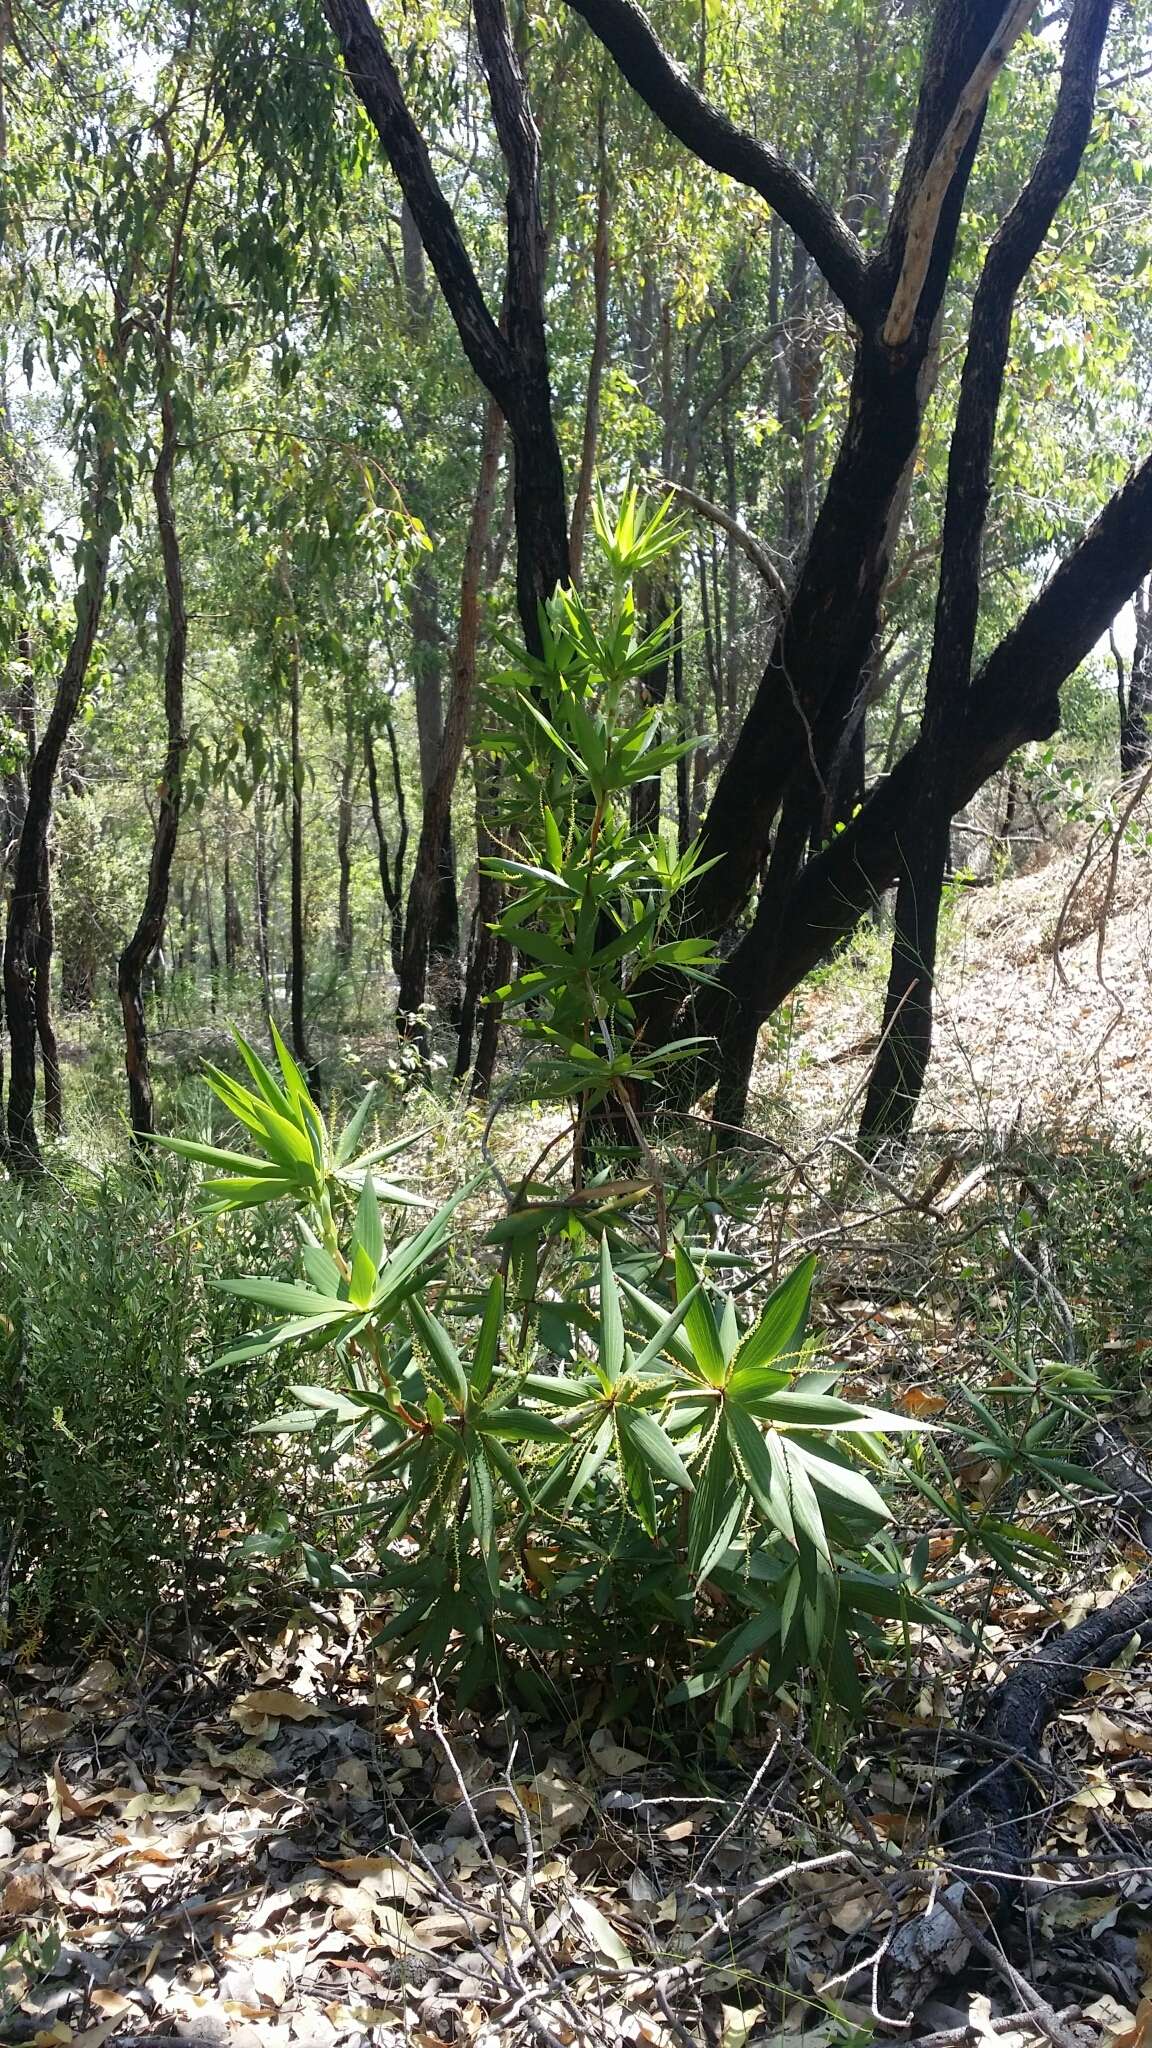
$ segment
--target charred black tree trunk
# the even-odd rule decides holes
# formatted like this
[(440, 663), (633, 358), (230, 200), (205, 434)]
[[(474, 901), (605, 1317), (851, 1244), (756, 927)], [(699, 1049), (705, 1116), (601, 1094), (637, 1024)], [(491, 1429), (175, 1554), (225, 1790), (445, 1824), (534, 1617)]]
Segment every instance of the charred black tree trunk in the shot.
[(381, 888), (390, 923), (390, 955), (393, 971), (399, 980), (402, 968), (404, 939), (404, 911), (403, 880), (409, 830), (403, 782), (393, 723), (389, 712), (383, 721), (390, 754), (392, 781), (398, 823), (396, 844), (393, 852), (383, 817), (372, 719), (365, 720), (363, 742), (371, 811), (376, 841)]
[(231, 813), (225, 808), (223, 877), (225, 964), (228, 974), (236, 973), (242, 955), (244, 940), (243, 924), (235, 881), (231, 835)]
[(63, 1130), (64, 1112), (60, 1059), (51, 998), (51, 980), (55, 946), (55, 931), (53, 903), (51, 839), (50, 833), (43, 852), (37, 903), (35, 994), (37, 1034), (41, 1057), (45, 1126), (50, 1134), (57, 1135)]
[(221, 960), (217, 942), (214, 909), (214, 897), (212, 873), (205, 829), (202, 821), (199, 830), (199, 840), (203, 897), (204, 927), (209, 963), (210, 1014), (215, 1018), (219, 1004)]
[(134, 932), (119, 957), (117, 981), (125, 1035), (125, 1059), (133, 1141), (142, 1148), (155, 1132), (155, 1114), (143, 986), (145, 971), (161, 941), (168, 910), (172, 868), (179, 835), (185, 753), (184, 710), (187, 621), (180, 544), (172, 500), (172, 481), (177, 449), (176, 419), (171, 391), (164, 390), (161, 401), (161, 443), (152, 479), (165, 585), (167, 629), (164, 664), (164, 697), (166, 744), (144, 903)]
[[(51, 835), (50, 831), (45, 844), (37, 902), (36, 930), (34, 939), (36, 971), (35, 986), (36, 1022), (43, 1081), (45, 1124), (50, 1134), (59, 1134), (63, 1127), (63, 1096), (59, 1053), (51, 999), (51, 978), (55, 951)], [(27, 768), (29, 772), (37, 749), (36, 696), (30, 637), (21, 632), (19, 646), (22, 669), (17, 695), (16, 712), (27, 750)], [(27, 787), (19, 773), (10, 779), (12, 827), (17, 835), (27, 808)]]
[(599, 435), (603, 377), (609, 352), (609, 291), (611, 271), (610, 232), (611, 199), (607, 149), (605, 97), (602, 93), (597, 103), (597, 202), (592, 255), (593, 329), (586, 388), (580, 457), (573, 500), (571, 527), (571, 571), (574, 581), (580, 582), (588, 517), (592, 502)]
[[(445, 728), (443, 697), (443, 635), (439, 619), (439, 588), (428, 567), (422, 564), (413, 579), (411, 611), (418, 749), (422, 803), (422, 823), (405, 921), (405, 954), (409, 961), (409, 973), (402, 972), (398, 1006), (401, 1028), (411, 1028), (419, 1035), (417, 1012), (426, 999), (428, 965), (455, 963), (459, 956), (459, 918), (451, 808), (452, 775), (447, 776), (448, 802), (442, 802), (443, 785), (434, 797), (444, 758)], [(412, 889), (419, 893), (417, 930), (414, 935)], [(425, 826), (431, 813), (433, 822), (426, 835)], [(418, 999), (409, 1000), (418, 982)], [(436, 833), (429, 852), (430, 833)]]
[[(553, 412), (544, 310), (547, 248), (540, 203), (539, 138), (502, 0), (476, 0), (473, 17), (495, 128), (507, 171), (505, 288), (501, 321), (493, 318), (425, 144), (407, 105), (397, 71), (366, 0), (322, 0), (350, 80), (378, 134), (473, 369), (505, 418), (512, 441), (517, 603), (522, 631), (529, 651), (541, 652), (540, 609), (571, 574), (565, 481)], [(489, 1086), (499, 1037), (495, 1005), (489, 1005), (474, 1073), (475, 1085)]]
[[(477, 761), (476, 786), (476, 838), (478, 873), (477, 900), (463, 996), (454, 1078), (461, 1082), (471, 1073), (472, 1096), (484, 1097), (490, 1090), (496, 1052), (495, 1028), (488, 1025), (497, 1008), (489, 999), (493, 991), (511, 979), (511, 948), (492, 928), (500, 913), (501, 895), (499, 881), (486, 870), (486, 862), (499, 852), (488, 823), (497, 803), (498, 781), (493, 769), (485, 774)], [(481, 1028), (474, 1061), (472, 1052), (479, 1018)]]
[[(954, 765), (953, 815), (1029, 741), (1049, 738), (1059, 726), (1061, 687), (1104, 635), (1137, 584), (1152, 571), (1152, 459), (1150, 455), (1106, 504), (1095, 522), (978, 671), (969, 694), (966, 718)], [(870, 794), (858, 815), (805, 867), (773, 931), (753, 926), (694, 1008), (693, 1027), (707, 1038), (719, 1036), (733, 1012), (746, 1006), (763, 1023), (817, 965), (828, 958), (902, 872), (902, 835), (921, 781), (921, 753), (918, 739)], [(676, 1100), (692, 1100), (714, 1084), (720, 1074), (715, 1046), (695, 1063), (685, 1063)]]
[(306, 1075), (313, 1093), (319, 1093), (319, 1075), (309, 1056), (306, 1023), (306, 955), (304, 854), (304, 766), (301, 741), (302, 681), (299, 647), (293, 631), (289, 644), (290, 778), (289, 854), (290, 866), (290, 1024), (293, 1054)]
[(4, 952), (4, 994), (9, 1026), (10, 1064), (7, 1124), (10, 1165), (19, 1173), (35, 1173), (42, 1168), (35, 1122), (36, 1062), (38, 1040), (37, 951), (40, 893), (52, 814), (55, 779), (61, 753), (79, 708), (103, 604), (113, 532), (112, 465), (103, 448), (97, 454), (83, 554), (83, 576), (76, 598), (76, 623), (45, 728), (29, 767), (27, 802), (15, 859)]
[(1141, 773), (1152, 756), (1152, 615), (1149, 584), (1141, 584), (1133, 594), (1132, 602), (1136, 631), (1130, 669), (1125, 680), (1122, 661), (1117, 653), (1119, 714), (1119, 755), (1121, 778), (1126, 781)]
[(955, 764), (966, 718), (981, 591), (981, 552), (990, 491), (997, 418), (1007, 361), (1016, 296), (1076, 175), (1090, 131), (1100, 58), (1113, 0), (1077, 0), (1067, 34), (1063, 72), (1055, 111), (1037, 163), (1019, 199), (994, 237), (977, 287), (950, 454), (937, 608), (920, 737), (921, 766), (915, 804), (901, 834), (901, 873), (897, 896), (892, 959), (881, 1037), (861, 1120), (859, 1141), (865, 1152), (908, 1136), (931, 1052), (934, 979), (940, 906), (950, 855), (950, 829), (955, 803)]
[[(442, 872), (446, 837), (451, 846), (451, 805), (470, 724), (475, 680), (481, 592), (492, 521), (492, 512), (502, 436), (502, 422), (497, 407), (489, 405), (484, 429), (479, 476), (472, 509), (462, 574), (458, 623), (448, 708), (439, 733), (435, 771), (425, 790), (421, 829), (408, 897), (397, 1007), (401, 1017), (415, 1017), (425, 1001), (429, 965), (443, 946), (444, 932), (437, 941), (436, 910), (446, 900)], [(452, 949), (453, 957), (458, 953), (459, 937), (457, 928)], [(456, 895), (453, 875), (451, 896), (454, 910)]]
[[(762, 868), (783, 809), (796, 809), (805, 780), (825, 774), (874, 648), (901, 490), (919, 439), (929, 357), (989, 84), (1010, 45), (995, 40), (1004, 25), (1001, 0), (939, 1), (929, 31), (917, 114), (885, 240), (868, 264), (850, 230), (804, 178), (767, 146), (737, 130), (672, 66), (633, 0), (572, 0), (642, 98), (690, 151), (762, 194), (796, 232), (857, 329), (856, 357), (845, 434), (759, 689), (716, 784), (702, 833), (703, 853), (714, 861), (685, 904), (693, 928), (718, 934), (739, 914)], [(638, 992), (638, 1022), (649, 1044), (667, 1037), (686, 990), (670, 976)]]
[(259, 789), (255, 792), (253, 829), (254, 845), (253, 907), (258, 971), (260, 976), (265, 1022), (270, 1025), (273, 1013), (271, 978), (270, 939), (270, 893), (267, 866), (265, 807), (263, 791)]
[(351, 899), (351, 878), (355, 776), (354, 750), (355, 740), (351, 700), (346, 695), (343, 744), (340, 766), (337, 827), (338, 897), (337, 907), (336, 956), (339, 967), (346, 970), (351, 963), (354, 939)]
[(402, 191), (472, 367), (506, 418), (514, 448), (514, 508), (517, 543), (517, 597), (522, 630), (531, 651), (540, 652), (538, 609), (571, 574), (563, 466), (553, 417), (544, 314), (544, 290), (547, 252), (539, 199), (539, 140), (502, 0), (477, 0), (474, 21), (496, 129), (507, 170), (507, 264), (503, 331), (488, 307), (451, 208), (435, 176), (426, 145), (411, 116), (396, 69), (366, 0), (324, 0), (325, 12), (339, 44), (348, 76), (377, 132)]

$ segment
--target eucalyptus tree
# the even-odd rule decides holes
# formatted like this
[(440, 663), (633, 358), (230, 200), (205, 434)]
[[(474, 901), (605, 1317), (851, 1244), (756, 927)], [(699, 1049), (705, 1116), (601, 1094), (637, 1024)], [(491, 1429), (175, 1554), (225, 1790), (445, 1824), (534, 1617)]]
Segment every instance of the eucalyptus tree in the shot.
[[(148, 258), (157, 222), (173, 193), (165, 165), (156, 163), (126, 87), (101, 40), (66, 8), (51, 25), (54, 40), (37, 72), (29, 62), (19, 99), (9, 94), (8, 156), (25, 148), (36, 154), (52, 210), (52, 231), (25, 229), (19, 269), (25, 367), (31, 377), (38, 361), (57, 388), (57, 428), (69, 452), (78, 497), (73, 610), (46, 720), (28, 764), (25, 806), (13, 867), (4, 946), (4, 991), (10, 1049), (7, 1131), (10, 1162), (17, 1171), (36, 1170), (40, 1157), (35, 1122), (37, 1019), (43, 1019), (50, 959), (40, 938), (45, 869), (57, 768), (82, 699), (105, 598), (116, 537), (130, 515), (139, 453), (138, 407), (153, 384)], [(64, 132), (49, 120), (49, 99), (59, 68), (66, 75), (74, 122)]]
[(351, 436), (340, 390), (302, 368), (280, 397), (254, 383), (245, 394), (255, 416), (246, 429), (237, 423), (218, 458), (217, 517), (226, 536), (219, 569), (223, 611), (243, 648), (248, 719), (266, 729), (260, 744), (266, 754), (284, 717), (289, 849), (289, 1002), (293, 1050), (302, 1064), (310, 1064), (306, 1019), (305, 882), (304, 798), (310, 767), (305, 731), (309, 705), (330, 734), (369, 730), (375, 722), (384, 628), (399, 617), (413, 562), (429, 549), (423, 526), (412, 518), (383, 461), (363, 437)]
[[(693, 1070), (698, 1090), (716, 1078), (722, 1060), (746, 1074), (759, 1023), (892, 881), (905, 880), (882, 1060), (869, 1107), (869, 1135), (900, 1134), (909, 1124), (931, 1038), (932, 943), (950, 816), (1025, 742), (1057, 727), (1060, 688), (1152, 564), (1152, 457), (1123, 482), (982, 661), (976, 651), (989, 483), (1015, 303), (1075, 179), (1091, 132), (1100, 56), (1113, 19), (1109, 0), (1079, 0), (1035, 35), (1030, 0), (938, 0), (926, 10), (852, 10), (852, 23), (881, 24), (880, 44), (919, 41), (918, 80), (897, 64), (865, 204), (836, 203), (824, 151), (813, 148), (807, 170), (753, 132), (762, 100), (781, 102), (755, 70), (710, 66), (707, 17), (690, 54), (693, 75), (672, 59), (635, 0), (572, 0), (573, 7), (641, 100), (687, 155), (767, 204), (803, 248), (827, 300), (825, 351), (845, 356), (838, 440), (807, 520), (761, 679), (721, 769), (701, 829), (702, 863), (688, 901), (687, 929), (700, 934), (737, 930), (755, 893), (757, 910), (713, 989), (695, 998), (691, 1013), (716, 1050)], [(476, 0), (476, 42), (507, 177), (506, 333), (485, 295), (382, 30), (363, 0), (323, 0), (338, 49), (416, 223), (470, 363), (506, 416), (515, 452), (519, 590), (525, 639), (534, 644), (536, 601), (568, 573), (567, 500), (555, 426), (547, 345), (539, 148), (526, 77), (534, 56), (531, 30), (517, 51), (501, 0)], [(918, 738), (833, 837), (814, 851), (825, 793), (881, 643), (885, 599), (957, 278), (969, 260), (979, 274), (964, 348), (965, 374), (949, 434), (947, 491), (925, 713)], [(669, 1035), (687, 991), (667, 974), (636, 991), (637, 1027), (649, 1044)], [(1052, 80), (1054, 54), (1060, 76), (1047, 87), (1046, 131), (1021, 169), (1017, 116), (1037, 102), (1016, 80)], [(983, 246), (968, 248), (964, 212), (976, 171), (992, 165)], [(763, 61), (783, 34), (752, 29)], [(749, 237), (765, 233), (759, 204), (748, 204)], [(710, 92), (741, 102), (742, 126)], [(1093, 248), (1082, 244), (1069, 261), (1090, 269)], [(1112, 36), (1115, 49), (1136, 33), (1125, 20)], [(1142, 137), (1129, 133), (1118, 154), (1135, 154)], [(834, 30), (841, 12), (829, 5), (820, 20)]]

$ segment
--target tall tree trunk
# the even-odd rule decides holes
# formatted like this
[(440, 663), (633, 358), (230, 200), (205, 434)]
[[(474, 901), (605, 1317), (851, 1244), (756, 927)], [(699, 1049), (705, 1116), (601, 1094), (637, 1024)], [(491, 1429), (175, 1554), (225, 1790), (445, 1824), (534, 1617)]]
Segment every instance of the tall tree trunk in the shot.
[(935, 623), (920, 739), (922, 765), (915, 803), (901, 835), (901, 872), (896, 901), (892, 958), (881, 1036), (861, 1119), (859, 1144), (870, 1153), (886, 1142), (903, 1142), (911, 1128), (932, 1048), (934, 980), (940, 907), (949, 864), (957, 759), (966, 721), (981, 591), (981, 551), (988, 507), (998, 411), (1007, 364), (1016, 296), (1078, 171), (1090, 131), (1100, 57), (1113, 0), (1076, 0), (1067, 33), (1059, 94), (1047, 135), (1027, 184), (993, 239), (976, 290), (950, 454)]
[[(686, 853), (693, 837), (691, 779), (691, 754), (683, 753), (678, 757), (675, 768), (676, 786), (677, 844), (680, 855)], [(679, 629), (679, 616), (682, 604), (682, 592), (678, 583), (675, 592), (678, 624), (672, 651), (673, 698), (677, 709), (677, 739), (688, 740), (692, 731), (686, 699), (682, 634)]]
[(306, 969), (304, 890), (304, 839), (303, 820), (304, 768), (301, 742), (302, 678), (298, 640), (293, 630), (289, 638), (290, 773), (290, 1024), (293, 1054), (308, 1078), (312, 1092), (318, 1091), (318, 1075), (309, 1058), (305, 1017)]
[[(410, 603), (420, 777), (423, 814), (427, 816), (430, 797), (439, 774), (444, 732), (443, 677), (444, 638), (439, 619), (439, 588), (429, 565), (422, 562), (412, 580)], [(449, 807), (436, 806), (437, 835), (431, 890), (423, 941), (428, 957), (445, 961), (459, 957), (459, 920), (449, 788)], [(397, 1002), (401, 1020), (411, 1016), (419, 1005)], [(420, 1002), (424, 1002), (426, 990), (422, 988)]]
[(43, 1081), (45, 1125), (49, 1133), (57, 1135), (63, 1130), (64, 1112), (60, 1059), (51, 1000), (51, 980), (55, 940), (52, 877), (51, 834), (43, 852), (37, 903), (35, 994), (37, 1034), (40, 1048)]
[(206, 833), (201, 822), (199, 836), (204, 907), (204, 925), (209, 959), (210, 1013), (215, 1018), (218, 1009), (220, 970), (221, 962), (217, 943), (213, 901), (213, 888)]
[(350, 693), (346, 690), (343, 747), (340, 766), (337, 836), (338, 890), (336, 947), (337, 963), (346, 970), (351, 962), (354, 939), (351, 903), (351, 865), (353, 822), (353, 798), (355, 783), (354, 732)]
[[(1060, 688), (1101, 639), (1137, 584), (1152, 572), (1152, 460), (1151, 455), (1133, 472), (976, 673), (969, 693), (966, 720), (955, 753), (951, 802), (954, 815), (1029, 741), (1049, 738), (1060, 726)], [(766, 1020), (820, 962), (828, 958), (903, 871), (902, 838), (925, 768), (918, 739), (882, 781), (873, 786), (860, 812), (805, 867), (784, 908), (761, 917), (765, 898), (749, 931), (677, 1026), (712, 1041), (699, 1058), (674, 1069), (668, 1093), (677, 1100), (695, 1100), (718, 1079), (718, 1045), (734, 1010)]]
[(238, 969), (243, 946), (243, 925), (236, 887), (231, 838), (231, 814), (226, 805), (225, 811), (223, 878), (224, 914), (225, 967), (230, 976)]
[(507, 169), (507, 255), (503, 331), (486, 302), (449, 203), (436, 178), (426, 146), (407, 105), (397, 70), (366, 0), (322, 0), (341, 51), (349, 79), (374, 126), (403, 193), (472, 367), (505, 416), (514, 446), (513, 496), (517, 546), (517, 601), (522, 630), (530, 652), (541, 652), (539, 608), (571, 574), (563, 465), (553, 416), (544, 312), (547, 249), (540, 206), (539, 139), (503, 0), (476, 0), (473, 17), (495, 125)]
[[(658, 773), (632, 785), (630, 802), (630, 823), (633, 831), (656, 833), (660, 830), (662, 779)], [(661, 659), (641, 680), (639, 687), (640, 702), (645, 706), (664, 705), (667, 699), (671, 669), (671, 652), (666, 648)], [(646, 599), (646, 630), (653, 633), (666, 615), (668, 601), (666, 587), (659, 584), (654, 586), (644, 579), (646, 589), (637, 595)], [(663, 736), (658, 730), (657, 744)]]
[(375, 750), (372, 717), (365, 718), (363, 741), (371, 811), (377, 844), (378, 865), (382, 891), (390, 922), (390, 955), (393, 971), (399, 980), (402, 968), (404, 941), (403, 873), (409, 836), (408, 817), (398, 750), (392, 718), (389, 710), (384, 716), (384, 730), (389, 745), (393, 790), (397, 813), (397, 843), (393, 853), (384, 821)]
[(273, 1013), (270, 952), (270, 896), (267, 866), (266, 827), (264, 792), (257, 788), (254, 801), (254, 890), (253, 903), (258, 971), (260, 976), (265, 1022), (270, 1028)]
[(602, 93), (597, 101), (597, 200), (593, 247), (593, 329), (588, 371), (580, 459), (571, 517), (571, 572), (574, 583), (580, 583), (587, 524), (594, 485), (599, 434), (602, 382), (609, 347), (610, 221), (610, 193), (606, 139), (606, 99)]
[[(42, 1071), (46, 1129), (55, 1136), (63, 1129), (63, 1098), (59, 1053), (51, 1001), (51, 978), (55, 947), (51, 835), (50, 830), (43, 852), (34, 937), (36, 969), (35, 990), (36, 1021)], [(17, 717), (25, 742), (28, 773), (37, 750), (36, 694), (29, 635), (22, 631), (18, 641), (22, 670), (17, 695)], [(27, 792), (21, 776), (12, 777), (13, 825), (18, 829), (26, 810)]]
[(1121, 671), (1119, 753), (1121, 777), (1126, 781), (1141, 773), (1152, 754), (1152, 607), (1150, 586), (1144, 583), (1133, 593), (1132, 606), (1135, 623), (1135, 642), (1125, 690)]
[(83, 552), (83, 575), (76, 597), (76, 622), (44, 731), (30, 765), (27, 803), (15, 861), (4, 952), (4, 994), (9, 1026), (10, 1066), (7, 1123), (10, 1163), (18, 1173), (36, 1173), (42, 1165), (35, 1123), (37, 1028), (37, 977), (36, 936), (42, 873), (51, 820), (55, 780), (61, 753), (80, 705), (104, 599), (114, 522), (112, 461), (102, 446), (96, 459)]
[(475, 680), (481, 595), (503, 431), (500, 410), (490, 402), (486, 413), (478, 480), (472, 508), (462, 572), (458, 627), (453, 659), (451, 692), (438, 748), (436, 771), (426, 790), (420, 835), (408, 897), (397, 1009), (401, 1016), (416, 1016), (425, 1000), (437, 897), (442, 890), (440, 871), (446, 826), (450, 827), (452, 799), (470, 724)]
[(172, 502), (172, 481), (177, 449), (177, 425), (171, 390), (164, 387), (161, 398), (161, 441), (152, 481), (163, 568), (167, 614), (167, 636), (164, 661), (164, 700), (166, 740), (148, 876), (142, 908), (134, 931), (118, 960), (118, 990), (124, 1026), (126, 1070), (133, 1141), (141, 1149), (155, 1132), (155, 1112), (143, 985), (146, 967), (160, 943), (168, 910), (172, 868), (178, 840), (187, 742), (184, 727), (185, 670), (187, 643), (187, 620), (180, 541)]
[[(471, 944), (464, 987), (454, 1077), (459, 1082), (472, 1072), (472, 1094), (479, 1097), (490, 1093), (498, 1042), (498, 1031), (485, 1032), (484, 1025), (498, 1006), (490, 1001), (483, 1009), (484, 999), (510, 978), (510, 950), (493, 929), (501, 904), (500, 881), (487, 870), (486, 862), (499, 852), (487, 822), (496, 797), (497, 770), (477, 756), (474, 763), (475, 783), (475, 819), (478, 883)], [(476, 1059), (473, 1065), (473, 1049), (478, 1017), (482, 1020)]]

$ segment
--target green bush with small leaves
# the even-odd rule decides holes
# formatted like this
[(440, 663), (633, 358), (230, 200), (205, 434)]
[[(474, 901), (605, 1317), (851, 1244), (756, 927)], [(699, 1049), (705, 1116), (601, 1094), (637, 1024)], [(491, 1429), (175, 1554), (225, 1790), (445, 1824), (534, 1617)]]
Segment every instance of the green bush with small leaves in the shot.
[(239, 1305), (204, 1283), (205, 1261), (216, 1271), (278, 1255), (283, 1223), (272, 1213), (230, 1218), (220, 1230), (199, 1220), (190, 1204), (188, 1175), (157, 1191), (132, 1172), (107, 1168), (100, 1176), (0, 1185), (0, 1646), (33, 1652), (41, 1641), (66, 1642), (186, 1625), (228, 1581), (228, 1554), (249, 1527), (260, 1527), (284, 1483), (247, 1428), (283, 1401), (284, 1375), (273, 1357), (222, 1374), (214, 1360), (242, 1325)]

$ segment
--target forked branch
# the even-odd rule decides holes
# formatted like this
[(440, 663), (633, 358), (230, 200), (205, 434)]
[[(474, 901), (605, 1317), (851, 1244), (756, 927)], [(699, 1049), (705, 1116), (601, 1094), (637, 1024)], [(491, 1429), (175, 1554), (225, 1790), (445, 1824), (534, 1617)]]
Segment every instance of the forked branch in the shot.
[(864, 323), (866, 261), (855, 235), (808, 178), (767, 145), (737, 127), (698, 91), (681, 67), (665, 51), (641, 7), (632, 0), (568, 0), (613, 57), (628, 82), (673, 135), (704, 163), (757, 192), (797, 234), (850, 316), (860, 324)]

